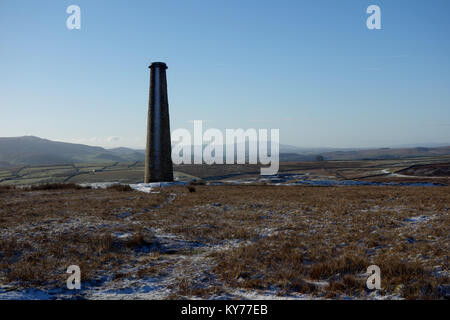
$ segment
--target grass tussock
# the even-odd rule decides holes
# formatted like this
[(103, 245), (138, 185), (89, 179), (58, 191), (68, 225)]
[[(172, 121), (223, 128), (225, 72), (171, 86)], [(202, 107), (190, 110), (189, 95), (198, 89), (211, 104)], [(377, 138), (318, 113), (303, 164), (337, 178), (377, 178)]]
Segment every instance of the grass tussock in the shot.
[(203, 180), (193, 180), (195, 181), (191, 181), (190, 184), (191, 186), (195, 186), (206, 185), (206, 182)]
[(14, 185), (1, 185), (0, 188), (0, 193), (12, 191), (16, 189)]
[(309, 273), (309, 277), (316, 280), (327, 279), (335, 275), (340, 274), (357, 274), (364, 273), (367, 267), (370, 265), (368, 260), (363, 256), (353, 254), (353, 255), (347, 254), (349, 255), (340, 256), (336, 258), (332, 258), (327, 261), (319, 262), (311, 266)]
[(185, 277), (179, 277), (174, 285), (169, 286), (174, 292), (166, 298), (170, 300), (179, 299), (183, 297), (196, 297), (206, 299), (212, 296), (219, 295), (224, 292), (222, 288), (216, 285), (207, 285), (193, 281), (192, 279)]
[(56, 190), (74, 190), (91, 189), (91, 187), (89, 186), (82, 186), (77, 184), (71, 183), (45, 183), (47, 184), (42, 184), (29, 186), (24, 188), (24, 190), (31, 191)]
[(133, 190), (130, 185), (124, 184), (115, 184), (110, 186), (109, 187), (108, 185), (107, 190), (111, 190), (121, 192), (129, 192), (133, 191)]

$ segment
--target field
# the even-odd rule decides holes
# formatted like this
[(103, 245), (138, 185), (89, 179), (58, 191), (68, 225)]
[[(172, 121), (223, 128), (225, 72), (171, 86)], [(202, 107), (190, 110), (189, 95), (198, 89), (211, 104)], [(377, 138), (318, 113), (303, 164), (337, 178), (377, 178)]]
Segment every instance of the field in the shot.
[[(21, 188), (1, 187), (0, 193), (0, 299), (22, 298), (133, 299), (225, 298), (264, 299), (439, 299), (449, 297), (449, 267), (450, 187), (380, 186), (334, 186), (328, 187), (265, 185), (199, 185), (152, 188), (150, 193), (132, 191), (128, 188), (91, 189), (68, 184)], [(381, 270), (382, 290), (370, 291), (365, 286), (367, 266), (377, 264)], [(81, 267), (82, 289), (73, 291), (66, 290), (67, 266), (76, 264)]]
[[(280, 164), (280, 173), (303, 175), (303, 180), (345, 180), (391, 182), (427, 182), (448, 184), (450, 180), (448, 169), (450, 165), (450, 156), (441, 156), (437, 157), (425, 157), (397, 160), (338, 161), (308, 162), (285, 162)], [(0, 185), (25, 185), (45, 183), (91, 183), (112, 182), (134, 184), (143, 182), (144, 166), (143, 162), (110, 162), (102, 164), (81, 164), (50, 166), (24, 166), (0, 170)], [(208, 181), (252, 181), (259, 179), (260, 165), (179, 165), (174, 167), (176, 180), (189, 181), (193, 179), (204, 179)], [(437, 170), (414, 170), (414, 166), (428, 165), (432, 167), (436, 164), (444, 167)]]

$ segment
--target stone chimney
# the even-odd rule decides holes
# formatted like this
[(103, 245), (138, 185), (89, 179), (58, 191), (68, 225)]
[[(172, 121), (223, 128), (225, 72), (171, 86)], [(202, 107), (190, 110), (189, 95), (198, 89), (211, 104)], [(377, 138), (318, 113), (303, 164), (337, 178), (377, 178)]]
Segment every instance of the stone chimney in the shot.
[(155, 62), (150, 65), (150, 78), (149, 101), (148, 111), (147, 134), (145, 170), (144, 183), (155, 182), (166, 182), (173, 181), (173, 167), (171, 157), (171, 148), (170, 127), (168, 103), (167, 86), (166, 72), (167, 64), (160, 62)]

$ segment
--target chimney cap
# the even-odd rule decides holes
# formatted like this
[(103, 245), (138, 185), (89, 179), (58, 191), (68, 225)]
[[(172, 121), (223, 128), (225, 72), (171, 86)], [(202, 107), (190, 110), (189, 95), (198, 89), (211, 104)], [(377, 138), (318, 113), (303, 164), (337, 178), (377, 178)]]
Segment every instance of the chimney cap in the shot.
[(166, 64), (163, 62), (154, 62), (148, 67), (151, 68), (158, 67), (166, 69), (168, 68)]

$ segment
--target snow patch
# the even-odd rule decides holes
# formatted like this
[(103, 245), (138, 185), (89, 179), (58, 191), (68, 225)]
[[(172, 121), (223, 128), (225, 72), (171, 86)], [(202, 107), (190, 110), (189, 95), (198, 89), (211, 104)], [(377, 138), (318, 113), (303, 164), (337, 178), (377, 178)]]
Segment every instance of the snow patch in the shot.
[[(152, 193), (155, 188), (161, 188), (165, 187), (185, 185), (189, 185), (189, 183), (188, 182), (180, 181), (175, 181), (173, 182), (159, 182), (149, 183), (129, 184), (129, 185), (132, 189), (143, 192), (148, 193)], [(94, 189), (105, 189), (113, 185), (120, 184), (117, 182), (103, 182), (99, 183), (84, 183), (79, 185), (85, 187), (90, 187)]]

